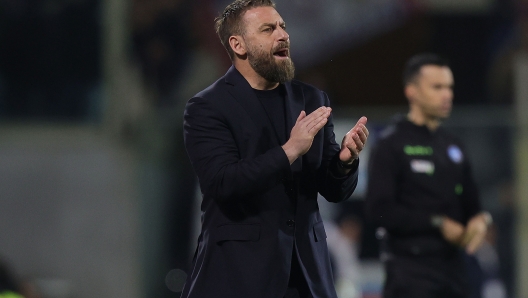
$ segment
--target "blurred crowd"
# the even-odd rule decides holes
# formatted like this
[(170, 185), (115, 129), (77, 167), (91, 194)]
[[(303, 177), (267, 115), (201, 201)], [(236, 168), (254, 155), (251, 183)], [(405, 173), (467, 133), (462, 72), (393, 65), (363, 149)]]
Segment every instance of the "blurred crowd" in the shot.
[(100, 54), (101, 50), (100, 35), (100, 17), (98, 1), (82, 0), (49, 0), (45, 1), (35, 0), (2, 0), (0, 4), (0, 64), (0, 119), (25, 120), (45, 120), (86, 121), (95, 120), (101, 104), (99, 98), (101, 77)]

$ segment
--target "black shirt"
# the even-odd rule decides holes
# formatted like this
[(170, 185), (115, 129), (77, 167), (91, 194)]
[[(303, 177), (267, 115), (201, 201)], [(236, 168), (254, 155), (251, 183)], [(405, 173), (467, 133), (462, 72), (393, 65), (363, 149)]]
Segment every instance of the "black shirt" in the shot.
[(431, 215), (445, 215), (463, 224), (480, 211), (480, 205), (475, 184), (472, 177), (468, 160), (461, 143), (453, 136), (440, 127), (435, 132), (431, 131), (425, 126), (418, 126), (403, 118), (386, 128), (372, 152), (369, 166), (369, 183), (367, 192), (366, 209), (367, 216), (376, 224), (385, 228), (389, 233), (388, 245), (395, 254), (423, 255), (445, 253), (457, 249), (444, 240), (438, 229), (431, 225)]
[(254, 89), (255, 92), (258, 98), (266, 112), (271, 123), (282, 145), (287, 141), (287, 135), (290, 135), (287, 133), (286, 120), (286, 114), (285, 101), (286, 91), (284, 85), (280, 84), (277, 88), (270, 90), (260, 90)]

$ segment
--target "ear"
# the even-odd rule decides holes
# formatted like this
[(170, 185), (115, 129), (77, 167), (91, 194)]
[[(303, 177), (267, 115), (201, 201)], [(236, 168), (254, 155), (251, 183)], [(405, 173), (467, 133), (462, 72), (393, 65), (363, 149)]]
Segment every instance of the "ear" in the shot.
[(415, 85), (411, 83), (410, 83), (405, 86), (404, 91), (405, 96), (411, 104), (413, 102), (416, 95), (417, 90)]
[(240, 35), (235, 35), (237, 36), (231, 36), (229, 39), (229, 44), (234, 53), (240, 56), (242, 56), (246, 54), (247, 53), (246, 46), (246, 45), (243, 39)]

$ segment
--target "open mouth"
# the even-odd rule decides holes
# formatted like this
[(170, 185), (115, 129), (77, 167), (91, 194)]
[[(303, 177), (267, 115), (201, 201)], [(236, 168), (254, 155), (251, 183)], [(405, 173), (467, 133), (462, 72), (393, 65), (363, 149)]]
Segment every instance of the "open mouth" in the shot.
[(275, 57), (284, 58), (288, 58), (289, 56), (289, 50), (285, 48), (286, 49), (281, 49), (273, 53), (273, 54)]

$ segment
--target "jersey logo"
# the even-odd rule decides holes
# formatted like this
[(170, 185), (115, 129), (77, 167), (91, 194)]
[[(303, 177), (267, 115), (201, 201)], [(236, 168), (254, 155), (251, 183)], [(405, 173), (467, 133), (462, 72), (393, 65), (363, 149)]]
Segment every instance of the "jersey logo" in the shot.
[(410, 161), (411, 170), (416, 173), (421, 173), (429, 175), (433, 175), (434, 173), (435, 167), (433, 161), (423, 160), (414, 159)]
[(447, 149), (447, 152), (449, 157), (453, 162), (458, 164), (462, 162), (463, 160), (463, 154), (461, 150), (458, 146), (454, 145), (450, 145)]
[(428, 146), (417, 146), (405, 145), (403, 149), (405, 154), (411, 156), (429, 156), (433, 155), (433, 151), (432, 147)]

